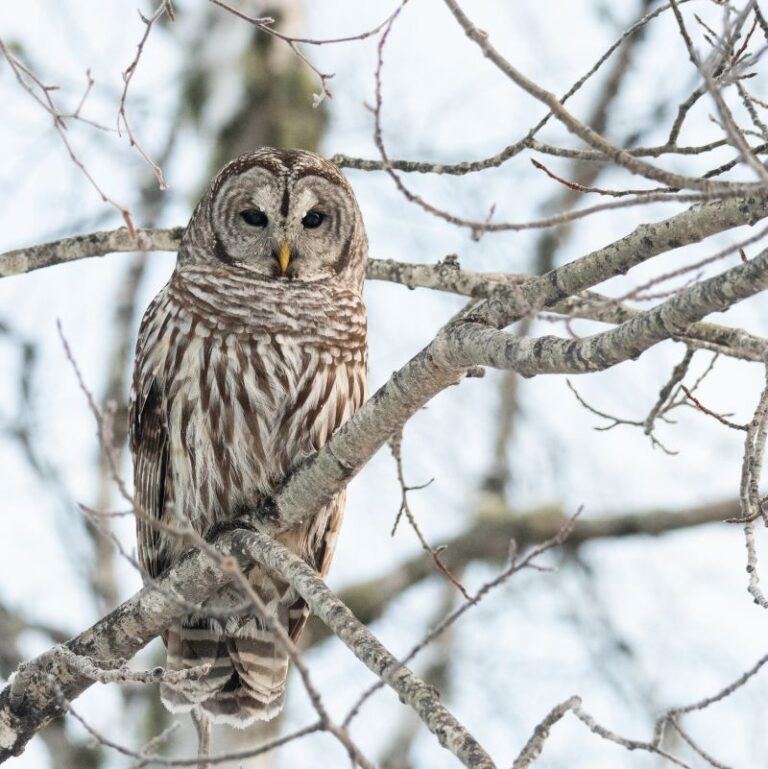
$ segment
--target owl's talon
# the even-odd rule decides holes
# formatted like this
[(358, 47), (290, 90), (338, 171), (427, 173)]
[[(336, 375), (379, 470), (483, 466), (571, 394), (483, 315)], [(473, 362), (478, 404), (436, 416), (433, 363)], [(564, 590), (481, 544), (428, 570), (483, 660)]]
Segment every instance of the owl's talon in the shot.
[(206, 542), (211, 543), (224, 533), (241, 529), (253, 529), (253, 527), (245, 518), (235, 518), (218, 522), (211, 526), (205, 536)]
[(279, 507), (273, 496), (268, 496), (263, 498), (252, 512), (252, 515), (258, 519), (264, 521), (276, 522), (280, 519)]

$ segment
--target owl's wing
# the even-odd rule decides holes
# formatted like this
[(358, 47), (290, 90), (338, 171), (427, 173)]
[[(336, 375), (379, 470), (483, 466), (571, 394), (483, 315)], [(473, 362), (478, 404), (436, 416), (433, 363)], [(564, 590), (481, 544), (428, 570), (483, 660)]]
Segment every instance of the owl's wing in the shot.
[(163, 542), (162, 532), (151, 524), (151, 520), (162, 521), (166, 503), (170, 498), (170, 478), (167, 471), (169, 448), (168, 432), (161, 391), (157, 382), (154, 378), (135, 392), (131, 405), (131, 444), (134, 461), (134, 492), (136, 509), (138, 554), (141, 566), (149, 576), (156, 577), (169, 565)]

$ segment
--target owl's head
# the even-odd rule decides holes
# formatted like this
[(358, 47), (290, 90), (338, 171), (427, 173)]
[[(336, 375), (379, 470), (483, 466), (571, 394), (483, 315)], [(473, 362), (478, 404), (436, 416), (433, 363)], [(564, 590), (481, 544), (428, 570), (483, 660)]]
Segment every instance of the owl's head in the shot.
[(255, 152), (243, 155), (226, 165), (211, 183), (209, 190), (196, 209), (182, 240), (179, 252), (179, 263), (235, 265), (265, 278), (281, 281), (299, 280), (310, 282), (335, 279), (349, 286), (359, 287), (363, 280), (367, 255), (367, 241), (360, 211), (350, 185), (337, 167), (320, 157), (307, 151), (262, 148)]

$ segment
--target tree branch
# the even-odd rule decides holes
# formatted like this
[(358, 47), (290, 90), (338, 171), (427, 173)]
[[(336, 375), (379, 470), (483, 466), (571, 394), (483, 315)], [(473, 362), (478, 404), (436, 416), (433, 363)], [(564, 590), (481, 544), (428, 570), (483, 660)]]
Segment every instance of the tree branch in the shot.
[[(61, 647), (55, 647), (19, 668), (12, 680), (0, 693), (0, 763), (22, 752), (30, 739), (48, 722), (63, 712), (62, 703), (72, 701), (94, 682), (82, 673), (82, 667), (71, 656), (85, 657), (97, 666), (119, 658), (131, 657), (164, 629), (169, 621), (187, 611), (189, 603), (200, 604), (215, 589), (231, 579), (231, 573), (220, 570), (212, 559), (199, 550), (190, 550), (152, 586), (147, 586), (85, 632)], [(267, 536), (257, 532), (241, 529), (221, 534), (213, 543), (220, 554), (235, 557), (240, 569), (247, 569), (257, 562), (261, 562), (289, 582), (303, 597), (314, 614), (320, 617), (360, 660), (412, 707), (441, 744), (457, 756), (465, 766), (481, 769), (495, 769), (493, 762), (472, 736), (440, 702), (438, 694), (403, 665), (363, 626), (304, 561)]]
[[(732, 197), (693, 206), (665, 220), (640, 225), (625, 237), (572, 262), (537, 279), (531, 290), (535, 293), (541, 292), (547, 282), (551, 285), (542, 300), (548, 306), (619, 274), (623, 274), (633, 267), (659, 254), (701, 241), (712, 235), (743, 225), (753, 225), (768, 215), (768, 195), (755, 195)], [(136, 230), (136, 239), (131, 237), (127, 228), (96, 232), (0, 253), (0, 278), (22, 274), (61, 263), (118, 252), (153, 251), (176, 251), (185, 228), (177, 227), (169, 229), (140, 228)], [(394, 262), (371, 260), (369, 264), (369, 279), (389, 279), (380, 276), (392, 274)], [(426, 280), (418, 271), (420, 265), (411, 267), (402, 275), (413, 274), (413, 280)], [(444, 279), (452, 267), (449, 259), (442, 273)], [(499, 301), (506, 300), (497, 290), (496, 295)], [(408, 285), (409, 277), (398, 281)]]
[(699, 190), (711, 193), (739, 188), (743, 192), (764, 192), (765, 185), (758, 183), (739, 184), (726, 182), (714, 182), (708, 179), (686, 176), (661, 169), (634, 156), (609, 142), (605, 138), (573, 116), (563, 105), (556, 95), (546, 90), (526, 77), (495, 49), (490, 41), (488, 33), (477, 28), (469, 19), (455, 0), (443, 0), (469, 39), (479, 47), (485, 57), (490, 61), (508, 78), (523, 90), (547, 106), (558, 120), (571, 132), (618, 165), (633, 173), (672, 187)]
[[(97, 662), (131, 657), (164, 629), (172, 619), (185, 611), (172, 596), (178, 596), (198, 605), (216, 588), (228, 579), (207, 556), (197, 550), (187, 554), (158, 580), (157, 587), (146, 587), (83, 633), (65, 644), (67, 651)], [(63, 713), (59, 700), (72, 701), (94, 682), (72, 665), (67, 654), (55, 647), (19, 668), (11, 681), (0, 693), (0, 762), (21, 753), (31, 737), (51, 720)], [(219, 544), (226, 553), (227, 546), (233, 551), (238, 539), (231, 535)]]
[(0, 254), (0, 278), (26, 273), (39, 269), (84, 258), (100, 256), (115, 252), (160, 251), (176, 251), (183, 233), (183, 226), (169, 229), (159, 229), (147, 228), (137, 229), (135, 238), (131, 237), (128, 228), (120, 228), (116, 230), (96, 232), (11, 251)]
[(513, 369), (525, 376), (559, 373), (583, 373), (602, 370), (636, 357), (662, 340), (684, 336), (692, 324), (712, 312), (721, 311), (768, 288), (768, 248), (753, 259), (685, 289), (667, 301), (648, 311), (641, 313), (612, 330), (579, 340), (568, 340), (557, 337), (521, 338), (485, 326), (472, 316), (458, 319), (448, 331), (453, 349), (447, 349), (446, 364), (459, 368), (480, 365)]
[(497, 328), (502, 328), (520, 319), (528, 312), (519, 309), (536, 305), (542, 310), (618, 275), (622, 275), (651, 258), (687, 245), (695, 244), (715, 234), (743, 225), (753, 225), (768, 215), (768, 195), (755, 195), (746, 197), (730, 198), (693, 206), (681, 213), (659, 222), (641, 224), (625, 237), (518, 286), (499, 285), (482, 306), (482, 320)]
[[(500, 285), (519, 286), (537, 278), (531, 275), (502, 273), (479, 273), (460, 269), (457, 262), (447, 260), (433, 265), (404, 263), (393, 260), (370, 260), (367, 279), (399, 283), (411, 289), (420, 287), (477, 298), (489, 298)], [(768, 339), (756, 336), (740, 329), (709, 323), (699, 322), (691, 325), (679, 340), (693, 347), (715, 350), (729, 356), (755, 362), (762, 362), (768, 353)], [(641, 315), (641, 311), (604, 295), (590, 291), (582, 291), (549, 307), (549, 312), (617, 325)]]
[(432, 733), (436, 735), (440, 744), (459, 758), (465, 766), (480, 769), (491, 769), (494, 765), (490, 758), (475, 740), (440, 703), (436, 690), (414, 675), (408, 668), (401, 664), (327, 587), (321, 578), (303, 560), (264, 534), (254, 534), (255, 542), (249, 547), (255, 556), (293, 586), (307, 602), (313, 614), (317, 615), (371, 671), (400, 695), (401, 699), (412, 707)]

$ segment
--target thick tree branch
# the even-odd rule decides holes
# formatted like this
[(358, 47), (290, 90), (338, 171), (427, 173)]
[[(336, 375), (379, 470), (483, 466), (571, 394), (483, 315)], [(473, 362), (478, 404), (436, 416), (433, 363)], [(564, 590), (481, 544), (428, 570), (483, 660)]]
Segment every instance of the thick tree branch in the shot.
[(526, 376), (548, 373), (581, 373), (602, 370), (637, 356), (660, 341), (683, 335), (692, 324), (711, 312), (723, 309), (768, 287), (768, 253), (767, 249), (754, 259), (686, 289), (666, 302), (625, 322), (613, 330), (580, 340), (568, 340), (556, 337), (524, 338), (490, 328), (477, 321), (482, 312), (457, 319), (442, 329), (431, 343), (401, 368), (334, 436), (324, 448), (304, 463), (292, 474), (272, 501), (262, 528), (275, 536), (315, 510), (348, 482), (386, 441), (402, 427), (409, 418), (439, 392), (462, 378), (471, 367), (481, 365), (512, 369)]
[[(684, 335), (673, 338), (684, 343), (689, 347), (713, 350), (728, 356), (754, 362), (763, 362), (768, 354), (768, 339), (754, 335), (739, 328), (734, 328), (706, 322), (696, 322), (689, 326)], [(640, 310), (618, 303), (593, 292), (585, 292), (565, 300), (553, 306), (551, 310), (567, 316), (574, 316), (612, 324), (621, 324), (642, 314)]]
[(622, 275), (651, 258), (687, 245), (695, 244), (715, 234), (743, 225), (753, 225), (768, 215), (768, 195), (755, 195), (741, 198), (730, 198), (693, 206), (685, 211), (662, 221), (642, 224), (626, 236), (610, 244), (518, 286), (506, 284), (498, 286), (479, 309), (478, 316), (482, 321), (497, 328), (502, 328), (524, 317), (530, 307), (549, 308), (569, 297), (580, 293), (618, 275)]
[(400, 695), (401, 699), (412, 707), (426, 725), (437, 737), (441, 745), (456, 755), (465, 766), (480, 769), (490, 769), (494, 764), (477, 742), (440, 703), (436, 690), (417, 677), (396, 659), (328, 588), (320, 577), (301, 559), (267, 536), (255, 533), (251, 550), (258, 558), (297, 589), (307, 602), (310, 608), (353, 652), (373, 672)]
[[(146, 587), (83, 633), (65, 644), (68, 651), (96, 662), (131, 657), (164, 629), (172, 619), (185, 611), (172, 596), (182, 596), (185, 601), (200, 604), (211, 591), (228, 579), (207, 556), (197, 550), (189, 553), (158, 580), (158, 588)], [(70, 702), (93, 683), (68, 662), (68, 656), (55, 647), (26, 665), (20, 666), (11, 683), (0, 692), (0, 762), (20, 753), (38, 730), (62, 712), (60, 698)], [(223, 552), (234, 551), (238, 539), (231, 534), (220, 543)]]
[[(28, 741), (49, 721), (63, 712), (63, 704), (78, 697), (94, 681), (82, 674), (82, 666), (72, 659), (73, 654), (97, 664), (131, 657), (164, 629), (173, 618), (187, 612), (189, 603), (200, 604), (213, 590), (231, 579), (231, 573), (224, 572), (201, 550), (188, 552), (152, 586), (146, 587), (82, 634), (61, 647), (55, 647), (19, 669), (10, 683), (0, 693), (0, 763), (22, 752)], [(304, 561), (267, 536), (242, 529), (221, 534), (214, 543), (220, 554), (233, 556), (241, 569), (247, 569), (256, 562), (262, 562), (293, 585), (310, 607), (362, 662), (414, 709), (440, 742), (467, 766), (479, 769), (494, 769), (494, 764), (477, 742), (440, 702), (438, 694), (403, 665), (363, 626)]]
[(711, 312), (723, 309), (768, 287), (768, 253), (767, 249), (754, 259), (686, 289), (668, 301), (627, 321), (613, 330), (577, 341), (554, 337), (522, 338), (489, 328), (470, 315), (451, 322), (441, 330), (433, 341), (399, 370), (334, 436), (324, 448), (300, 466), (288, 479), (265, 512), (270, 516), (259, 523), (264, 531), (276, 535), (316, 510), (348, 482), (386, 441), (437, 393), (460, 380), (472, 366), (483, 365), (513, 369), (526, 376), (548, 373), (580, 373), (602, 370), (639, 355), (659, 341), (684, 335), (689, 326)]
[[(727, 198), (693, 206), (682, 212), (662, 221), (639, 225), (632, 233), (614, 242), (541, 277), (530, 290), (538, 295), (549, 283), (548, 289), (542, 298), (546, 307), (619, 274), (623, 274), (633, 267), (659, 254), (702, 241), (712, 235), (743, 225), (753, 225), (768, 215), (768, 194)], [(22, 274), (61, 263), (118, 252), (153, 251), (176, 251), (183, 232), (182, 227), (167, 229), (137, 228), (137, 238), (133, 239), (126, 228), (91, 233), (0, 253), (0, 278)], [(381, 276), (392, 273), (392, 262), (371, 259), (368, 276), (373, 279), (390, 279)], [(408, 280), (427, 281), (427, 274), (419, 274), (415, 266), (404, 272), (402, 282), (408, 285)], [(450, 260), (445, 263), (441, 278), (445, 279), (452, 268)], [(508, 301), (509, 297), (496, 290), (495, 294), (499, 302)], [(456, 293), (468, 293), (471, 289), (467, 287)], [(413, 284), (431, 287), (426, 281)], [(466, 284), (458, 282), (457, 288)]]
[(176, 251), (185, 228), (177, 227), (169, 229), (137, 229), (135, 238), (131, 237), (128, 228), (120, 228), (116, 230), (96, 232), (64, 239), (0, 254), (0, 278), (29, 272), (51, 266), (90, 257), (102, 256), (115, 252), (164, 251)]
[(453, 348), (447, 351), (446, 363), (458, 368), (480, 365), (512, 369), (525, 376), (559, 373), (582, 373), (603, 370), (624, 361), (635, 358), (655, 344), (666, 339), (684, 336), (692, 324), (712, 312), (721, 311), (768, 288), (768, 248), (755, 258), (681, 291), (671, 299), (646, 312), (641, 313), (614, 329), (579, 340), (568, 340), (557, 337), (522, 338), (483, 326), (473, 318), (457, 320), (448, 332)]
[[(478, 298), (490, 297), (500, 284), (519, 286), (536, 278), (532, 275), (500, 273), (480, 273), (463, 270), (452, 260), (433, 265), (404, 263), (393, 260), (372, 260), (369, 264), (367, 279), (399, 283), (412, 289), (420, 287)], [(691, 325), (679, 339), (690, 346), (716, 350), (723, 354), (749, 361), (762, 362), (768, 353), (768, 339), (756, 336), (743, 330), (710, 323), (699, 322)], [(641, 311), (596, 292), (584, 291), (559, 302), (548, 308), (549, 312), (617, 325), (641, 315)]]

